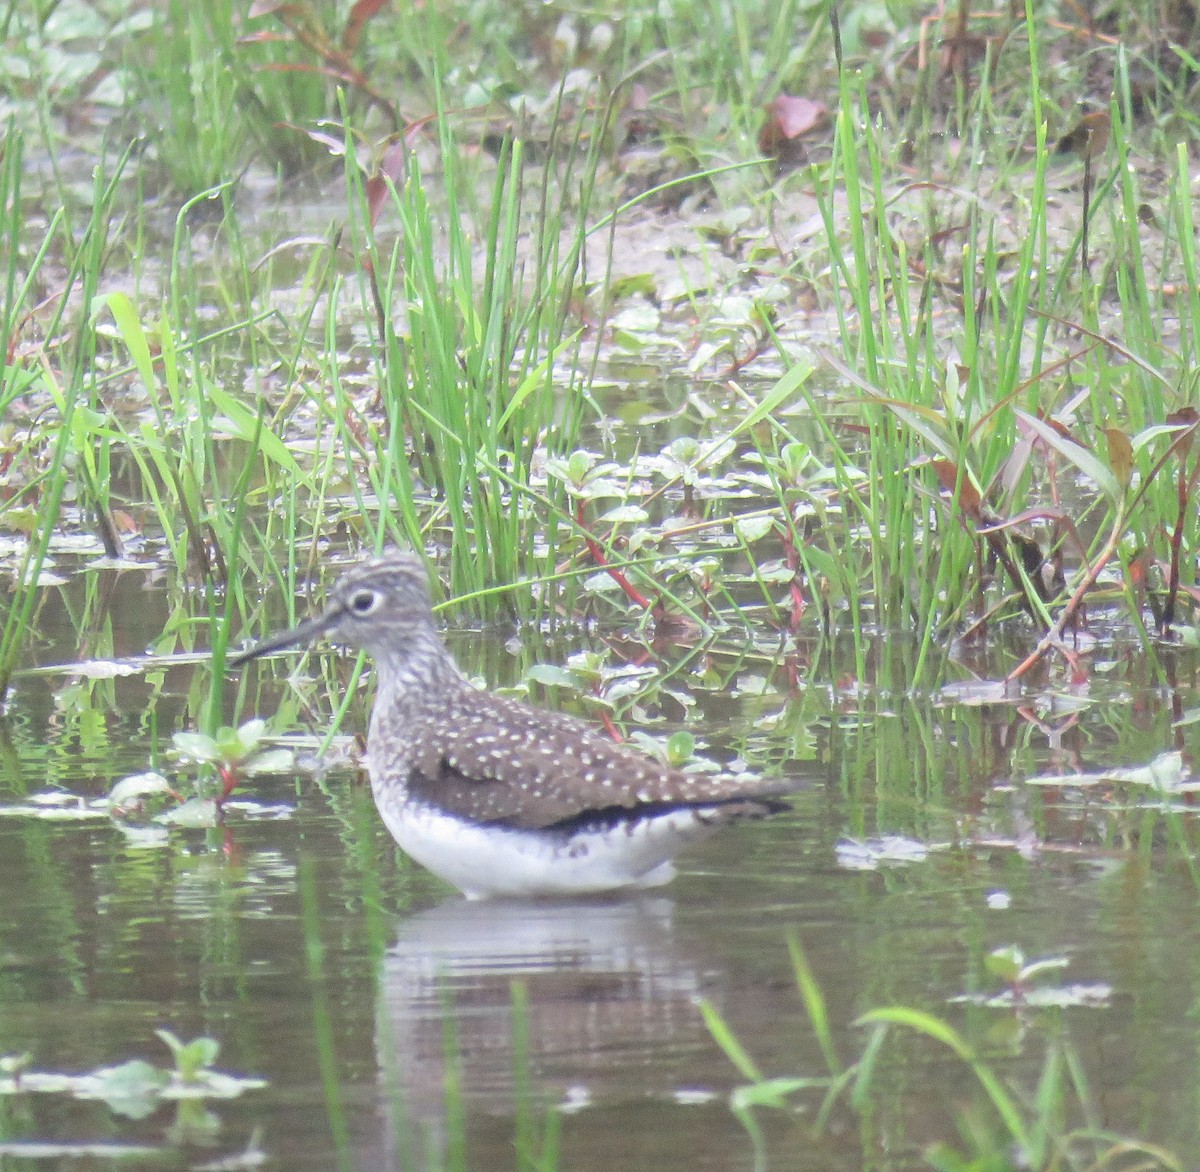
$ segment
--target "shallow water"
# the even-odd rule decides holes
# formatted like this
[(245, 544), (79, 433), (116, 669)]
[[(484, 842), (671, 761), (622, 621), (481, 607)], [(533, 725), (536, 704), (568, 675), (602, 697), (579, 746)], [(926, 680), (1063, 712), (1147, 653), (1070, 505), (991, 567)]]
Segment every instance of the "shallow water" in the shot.
[[(744, 1079), (712, 1039), (697, 1002), (713, 1004), (763, 1075), (823, 1077), (829, 1072), (795, 986), (788, 940), (799, 940), (827, 1003), (834, 1045), (843, 1064), (861, 1056), (870, 1035), (855, 1019), (872, 1008), (903, 1004), (945, 1017), (1003, 1075), (1032, 1094), (1054, 1038), (1088, 1081), (1090, 1117), (1069, 1106), (1069, 1118), (1188, 1152), (1196, 1149), (1196, 956), (1200, 954), (1190, 797), (1116, 784), (1027, 785), (1025, 777), (1144, 763), (1186, 740), (1170, 721), (1195, 703), (1192, 684), (1155, 685), (1140, 657), (1119, 657), (1073, 713), (1061, 687), (1062, 712), (1033, 712), (1034, 699), (974, 702), (970, 687), (925, 699), (836, 685), (818, 673), (779, 672), (780, 689), (770, 704), (697, 687), (691, 728), (705, 728), (717, 756), (755, 747), (804, 782), (787, 816), (733, 827), (686, 855), (674, 885), (639, 897), (569, 902), (467, 903), (397, 854), (355, 769), (257, 779), (238, 794), (222, 827), (141, 839), (106, 820), (56, 821), (27, 814), (0, 818), (0, 1050), (31, 1055), (30, 1070), (79, 1074), (137, 1057), (171, 1067), (155, 1028), (220, 1042), (217, 1068), (267, 1082), (191, 1115), (165, 1103), (140, 1120), (66, 1094), (16, 1093), (3, 1101), (5, 1168), (35, 1142), (149, 1144), (162, 1166), (189, 1166), (242, 1153), (253, 1136), (281, 1168), (504, 1167), (556, 1145), (559, 1168), (915, 1168), (929, 1143), (956, 1141), (959, 1112), (980, 1100), (969, 1069), (942, 1046), (900, 1031), (884, 1045), (869, 1108), (857, 1115), (842, 1098), (818, 1136), (811, 1130), (823, 1089), (796, 1092), (791, 1111), (760, 1111), (762, 1153), (727, 1104)], [(161, 756), (195, 689), (208, 686), (204, 664), (169, 663), (111, 681), (51, 674), (20, 677), (0, 723), (4, 799), (10, 808), (47, 789), (92, 798)], [(1066, 956), (1070, 967), (1035, 983), (1063, 990), (1067, 1008), (988, 1007), (950, 999), (997, 988), (982, 966), (988, 951), (1015, 943), (1029, 959)], [(85, 653), (139, 653), (167, 619), (169, 599), (135, 572), (121, 575)], [(519, 677), (526, 643), (540, 660), (561, 659), (573, 648), (499, 631), (451, 636), (468, 669), (499, 685)], [(70, 659), (79, 583), (47, 591), (36, 654), (43, 663)], [(258, 711), (289, 713), (283, 666), (248, 675)], [(890, 863), (851, 845), (898, 835)], [(283, 718), (283, 730), (321, 731), (321, 713)], [(347, 732), (366, 723), (358, 705)], [(601, 639), (576, 630), (578, 646)]]

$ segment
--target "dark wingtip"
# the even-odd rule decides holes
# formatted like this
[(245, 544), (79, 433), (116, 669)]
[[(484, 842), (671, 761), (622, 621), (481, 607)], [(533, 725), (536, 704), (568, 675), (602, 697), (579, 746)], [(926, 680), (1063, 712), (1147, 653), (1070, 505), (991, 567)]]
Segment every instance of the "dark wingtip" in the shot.
[(755, 819), (769, 817), (789, 811), (792, 807), (783, 797), (776, 794), (757, 794), (740, 797), (729, 797), (711, 804), (709, 817), (714, 821), (721, 822), (744, 818)]
[(789, 799), (808, 786), (804, 779), (782, 778), (760, 783), (741, 794), (730, 792), (714, 803), (721, 819), (748, 818), (763, 818), (787, 812), (793, 808)]
[(790, 803), (779, 796), (763, 797), (755, 799), (747, 804), (757, 808), (746, 812), (752, 817), (764, 817), (787, 812), (792, 808)]

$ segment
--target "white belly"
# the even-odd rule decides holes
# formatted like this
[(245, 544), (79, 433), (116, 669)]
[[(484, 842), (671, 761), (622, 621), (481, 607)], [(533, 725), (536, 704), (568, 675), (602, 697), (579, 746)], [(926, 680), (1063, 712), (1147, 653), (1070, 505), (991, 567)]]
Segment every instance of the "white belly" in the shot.
[(681, 847), (704, 838), (715, 829), (703, 817), (713, 811), (686, 809), (659, 814), (614, 827), (564, 834), (482, 826), (445, 815), (426, 805), (404, 801), (377, 801), (377, 805), (389, 830), (405, 853), (472, 899), (505, 896), (567, 895), (659, 886), (675, 876), (671, 859)]

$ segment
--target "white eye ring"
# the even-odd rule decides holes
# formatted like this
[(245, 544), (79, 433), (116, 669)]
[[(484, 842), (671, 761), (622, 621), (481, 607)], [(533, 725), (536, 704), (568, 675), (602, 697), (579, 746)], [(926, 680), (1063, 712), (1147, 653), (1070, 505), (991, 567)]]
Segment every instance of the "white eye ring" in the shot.
[(349, 599), (348, 608), (353, 615), (360, 617), (368, 616), (376, 610), (382, 601), (382, 596), (379, 592), (368, 589), (361, 589), (354, 592)]

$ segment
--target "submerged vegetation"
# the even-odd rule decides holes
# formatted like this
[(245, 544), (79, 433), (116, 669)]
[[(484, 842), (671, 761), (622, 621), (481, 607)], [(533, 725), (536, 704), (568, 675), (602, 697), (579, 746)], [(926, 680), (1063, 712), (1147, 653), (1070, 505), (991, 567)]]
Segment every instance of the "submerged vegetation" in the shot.
[[(943, 776), (999, 756), (978, 706), (1002, 700), (1056, 744), (1077, 721), (1089, 686), (1121, 659), (1145, 688), (1191, 678), (1198, 633), (1200, 281), (1193, 202), (1200, 31), (1193, 5), (1163, 0), (1088, 5), (807, 2), (543, 5), (97, 0), (0, 1), (0, 281), (0, 575), (0, 698), (43, 659), (117, 659), (150, 639), (157, 702), (172, 654), (213, 652), (187, 687), (176, 748), (202, 766), (196, 800), (216, 812), (257, 758), (264, 681), (225, 682), (226, 647), (304, 600), (341, 556), (403, 543), (430, 558), (444, 614), (547, 630), (595, 621), (631, 651), (579, 652), (563, 667), (534, 664), (512, 683), (592, 714), (653, 727), (708, 696), (735, 694), (731, 757), (765, 771), (819, 758), (814, 727), (843, 748), (856, 836), (874, 828), (865, 788), (924, 826), (930, 794), (949, 804)], [(1018, 1103), (959, 1031), (924, 1010), (872, 1009), (866, 1054), (854, 1068), (835, 1062), (821, 1004), (793, 947), (805, 1003), (828, 1059), (828, 1102), (866, 1102), (885, 1040), (904, 1030), (940, 1040), (978, 1077), (992, 1114), (962, 1116), (966, 1153), (930, 1147), (937, 1167), (1045, 1167), (1115, 1160), (1069, 1041), (1051, 1035), (1039, 1086)], [(1091, 842), (1171, 843), (1195, 883), (1192, 833), (1171, 801), (1187, 793), (1185, 741), (1197, 705), (1185, 688), (1153, 731), (1132, 720), (1130, 754), (1177, 762), (1155, 808), (1079, 805)], [(122, 649), (94, 577), (78, 596), (63, 587), (77, 566), (164, 572), (169, 602), (164, 626)], [(356, 692), (326, 663), (322, 680), (291, 676), (273, 725), (339, 722)], [(733, 1100), (759, 1144), (753, 1105), (784, 1106), (807, 1079), (767, 1079), (711, 1006), (707, 1020), (749, 1084)], [(969, 709), (946, 736), (915, 719), (922, 760), (888, 723), (890, 699), (939, 693)], [(868, 729), (848, 748), (812, 696), (820, 687)], [(1129, 779), (1079, 765), (1054, 777), (1079, 792)], [(695, 767), (693, 733), (674, 731), (664, 752)], [(175, 791), (159, 774), (126, 795), (139, 805)], [(958, 841), (986, 842), (964, 814)], [(1152, 1144), (1124, 1149), (1170, 1164)]]

